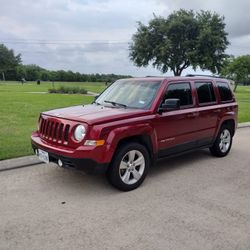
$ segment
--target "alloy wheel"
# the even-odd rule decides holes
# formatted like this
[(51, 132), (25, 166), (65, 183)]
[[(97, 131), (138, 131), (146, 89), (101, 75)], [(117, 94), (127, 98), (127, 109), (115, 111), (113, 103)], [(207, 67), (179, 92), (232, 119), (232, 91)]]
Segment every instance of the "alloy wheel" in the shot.
[(134, 184), (139, 181), (142, 176), (144, 172), (145, 166), (145, 159), (143, 155), (140, 151), (136, 150), (131, 150), (125, 154), (120, 163), (119, 170), (119, 174), (122, 181), (126, 184), (130, 185)]
[(220, 139), (219, 147), (222, 153), (226, 153), (230, 147), (231, 139), (231, 135), (228, 129), (225, 129), (221, 132)]

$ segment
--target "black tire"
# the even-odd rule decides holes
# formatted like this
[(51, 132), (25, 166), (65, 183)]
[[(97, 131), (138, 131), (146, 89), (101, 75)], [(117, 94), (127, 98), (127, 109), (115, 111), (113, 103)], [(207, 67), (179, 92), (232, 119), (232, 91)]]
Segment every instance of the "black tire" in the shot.
[[(120, 146), (117, 150), (113, 157), (112, 162), (107, 172), (107, 178), (111, 185), (122, 191), (130, 191), (135, 189), (141, 185), (147, 175), (150, 164), (150, 159), (149, 154), (147, 150), (144, 146), (140, 144), (135, 142), (130, 142), (132, 143), (127, 143)], [(129, 161), (130, 155), (132, 158), (134, 153), (134, 161)], [(139, 162), (135, 160), (140, 160), (141, 165), (135, 165)], [(134, 173), (137, 172), (136, 179)], [(133, 181), (137, 181), (134, 184)]]
[[(210, 150), (211, 154), (217, 157), (225, 157), (230, 151), (232, 145), (232, 141), (233, 137), (232, 127), (228, 125), (222, 125), (215, 141), (212, 147), (210, 147)], [(226, 135), (227, 133), (228, 137), (227, 139), (228, 143), (228, 145), (226, 142), (224, 137), (225, 144), (224, 142), (223, 144), (223, 138), (222, 140), (223, 134)]]

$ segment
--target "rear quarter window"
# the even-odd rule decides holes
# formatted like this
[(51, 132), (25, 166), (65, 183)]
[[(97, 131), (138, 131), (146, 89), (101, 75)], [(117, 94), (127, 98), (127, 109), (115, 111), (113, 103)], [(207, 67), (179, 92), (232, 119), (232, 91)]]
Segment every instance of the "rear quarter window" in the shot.
[(231, 101), (232, 101), (233, 98), (231, 90), (228, 84), (229, 83), (223, 82), (218, 82), (216, 83), (218, 88), (221, 99), (222, 102)]

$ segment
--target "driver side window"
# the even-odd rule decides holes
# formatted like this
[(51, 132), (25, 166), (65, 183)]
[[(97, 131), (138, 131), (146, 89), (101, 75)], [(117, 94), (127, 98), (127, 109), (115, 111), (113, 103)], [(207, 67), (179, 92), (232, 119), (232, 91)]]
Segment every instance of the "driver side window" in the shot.
[(184, 106), (189, 106), (193, 105), (192, 94), (190, 83), (171, 83), (168, 87), (165, 94), (163, 102), (167, 99), (175, 98), (180, 100), (180, 104), (181, 108), (186, 107)]

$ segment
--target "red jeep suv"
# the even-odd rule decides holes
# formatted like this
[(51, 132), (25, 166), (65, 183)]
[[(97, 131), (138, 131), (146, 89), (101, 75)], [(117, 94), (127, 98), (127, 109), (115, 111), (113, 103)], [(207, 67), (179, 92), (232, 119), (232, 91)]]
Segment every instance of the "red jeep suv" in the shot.
[(64, 108), (41, 113), (39, 120), (39, 129), (31, 135), (32, 145), (35, 153), (45, 162), (55, 162), (60, 166), (83, 170), (87, 173), (106, 173), (108, 179), (111, 184), (120, 190), (127, 191), (137, 188), (144, 180), (150, 167), (157, 159), (181, 153), (200, 148), (209, 148), (212, 154), (218, 157), (224, 157), (229, 153), (237, 125), (238, 106), (229, 84), (228, 80), (219, 78), (190, 76), (191, 77), (167, 77), (163, 78), (157, 77), (135, 78), (119, 80), (114, 83), (98, 96), (92, 104)]

